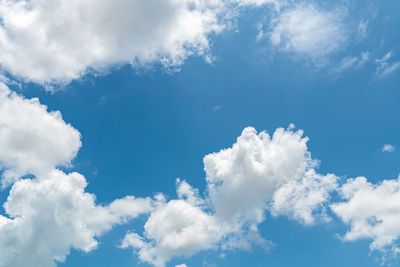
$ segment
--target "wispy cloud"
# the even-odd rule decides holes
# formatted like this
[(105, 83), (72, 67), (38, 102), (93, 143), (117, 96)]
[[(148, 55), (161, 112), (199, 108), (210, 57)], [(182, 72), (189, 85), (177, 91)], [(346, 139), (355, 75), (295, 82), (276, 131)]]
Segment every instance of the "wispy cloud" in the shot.
[(346, 45), (348, 37), (348, 33), (346, 25), (344, 21), (348, 10), (344, 7), (339, 7), (333, 10), (325, 10), (315, 5), (309, 4), (301, 4), (282, 11), (277, 16), (270, 24), (270, 31), (262, 34), (267, 36), (272, 46), (282, 51), (303, 54), (312, 58), (321, 58), (333, 52), (341, 49)]
[(376, 74), (378, 78), (383, 78), (396, 71), (400, 68), (400, 61), (390, 61), (393, 55), (392, 56), (392, 51), (389, 51), (381, 58), (376, 59), (375, 62), (377, 66), (376, 69)]
[(213, 107), (214, 112), (215, 111), (217, 111), (221, 110), (222, 106), (223, 105), (219, 104)]
[(364, 52), (359, 56), (351, 57), (347, 57), (343, 58), (339, 64), (333, 70), (338, 73), (352, 69), (359, 69), (363, 67), (366, 63), (370, 61), (370, 58), (371, 56), (369, 52)]

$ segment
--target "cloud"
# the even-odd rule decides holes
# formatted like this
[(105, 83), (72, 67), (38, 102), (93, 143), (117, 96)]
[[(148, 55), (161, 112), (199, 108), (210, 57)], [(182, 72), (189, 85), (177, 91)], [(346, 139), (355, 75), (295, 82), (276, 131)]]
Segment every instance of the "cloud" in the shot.
[(227, 250), (236, 248), (249, 250), (254, 243), (267, 249), (270, 243), (258, 234), (258, 225), (264, 221), (269, 207), (274, 216), (286, 215), (305, 224), (314, 223), (314, 217), (327, 217), (324, 211), (325, 204), (329, 199), (329, 193), (336, 188), (337, 177), (333, 175), (321, 175), (316, 173), (317, 162), (312, 160), (306, 144), (307, 138), (302, 137), (302, 131), (294, 132), (292, 128), (286, 130), (281, 128), (277, 129), (271, 138), (266, 132), (257, 133), (254, 128), (249, 127), (244, 129), (232, 147), (204, 156), (204, 167), (206, 174), (207, 188), (205, 198), (201, 198), (198, 191), (184, 181), (177, 180), (177, 189), (178, 199), (160, 202), (145, 224), (143, 236), (131, 231), (126, 235), (121, 245), (122, 248), (132, 248), (139, 256), (140, 260), (159, 266), (164, 266), (172, 257), (189, 256), (202, 250), (215, 249)]
[(348, 37), (348, 31), (345, 25), (344, 21), (347, 11), (344, 7), (337, 8), (332, 10), (324, 10), (312, 4), (300, 4), (292, 8), (287, 9), (279, 13), (276, 19), (270, 24), (271, 30), (267, 35), (272, 46), (282, 51), (287, 52), (301, 54), (311, 58), (318, 59), (341, 49), (346, 45)]
[(213, 216), (205, 212), (200, 204), (203, 201), (198, 197), (196, 192), (185, 182), (178, 182), (177, 189), (178, 193), (185, 190), (185, 195), (180, 195), (179, 199), (159, 204), (158, 208), (153, 211), (144, 226), (146, 239), (133, 232), (126, 235), (121, 246), (123, 248), (134, 248), (137, 252), (140, 260), (151, 263), (156, 266), (162, 266), (173, 257), (178, 256), (189, 256), (199, 251), (210, 249), (221, 238), (222, 232), (222, 228)]
[(393, 145), (389, 144), (385, 144), (384, 146), (383, 144), (382, 151), (383, 152), (388, 152), (390, 153), (395, 151), (395, 147)]
[(39, 266), (47, 267), (56, 266), (55, 262), (64, 262), (71, 249), (76, 249), (88, 252), (97, 248), (98, 243), (94, 238), (111, 229), (113, 225), (122, 223), (139, 215), (150, 211), (152, 207), (151, 199), (136, 199), (132, 197), (128, 197), (114, 201), (109, 206), (99, 206), (95, 204), (95, 195), (84, 192), (87, 184), (85, 178), (77, 173), (66, 174), (55, 169), (45, 177), (38, 179), (26, 179), (18, 181), (13, 185), (6, 203), (4, 205), (6, 214), (10, 217), (0, 216), (0, 254), (0, 266), (18, 266), (22, 267)]
[(367, 34), (367, 30), (369, 22), (368, 20), (363, 20), (365, 21), (360, 21), (359, 25), (358, 26), (357, 32), (358, 34), (358, 38), (361, 40), (366, 38)]
[(246, 6), (252, 6), (250, 5), (260, 6), (266, 4), (273, 4), (278, 7), (283, 4), (281, 3), (284, 1), (276, 0), (235, 0), (239, 5)]
[[(323, 204), (329, 202), (331, 193), (336, 190), (338, 177), (332, 174), (324, 176), (316, 173), (313, 168), (305, 173), (303, 179), (292, 181), (279, 188), (274, 194), (274, 196), (270, 211), (273, 216), (285, 215), (306, 225), (310, 225), (315, 223), (316, 219), (328, 221), (330, 219), (326, 212), (326, 208)], [(316, 210), (318, 212), (314, 214)]]
[(177, 68), (189, 55), (199, 55), (210, 61), (210, 48), (209, 35), (222, 32), (227, 26), (226, 21), (233, 16), (233, 9), (244, 6), (257, 6), (268, 3), (273, 3), (277, 1), (259, 0), (240, 1), (236, 0), (149, 0), (145, 1), (115, 0), (88, 1), (70, 0), (19, 0), (15, 1), (3, 1), (0, 5), (0, 14), (2, 21), (0, 28), (1, 67), (15, 76), (39, 83), (67, 83), (90, 72), (102, 72), (114, 66), (129, 64), (138, 67), (148, 64), (160, 63), (166, 68)]
[(287, 129), (279, 128), (271, 135), (266, 132), (258, 132), (252, 127), (246, 127), (231, 147), (206, 155), (203, 160), (206, 177), (206, 189), (203, 196), (185, 181), (177, 179), (177, 198), (168, 200), (161, 193), (152, 198), (137, 198), (129, 196), (114, 201), (107, 205), (98, 205), (94, 194), (86, 192), (87, 181), (81, 174), (74, 172), (68, 174), (58, 169), (57, 166), (68, 166), (77, 153), (81, 145), (79, 132), (63, 120), (60, 112), (50, 112), (36, 99), (27, 99), (9, 90), (6, 85), (0, 84), (0, 97), (0, 165), (4, 171), (3, 180), (12, 186), (4, 206), (5, 215), (0, 215), (0, 266), (18, 265), (22, 267), (35, 266), (51, 267), (65, 260), (72, 249), (90, 252), (98, 247), (97, 238), (116, 225), (125, 223), (142, 214), (149, 214), (142, 234), (131, 231), (126, 234), (120, 247), (133, 249), (141, 261), (162, 267), (173, 258), (192, 255), (203, 250), (222, 250), (222, 254), (231, 249), (250, 249), (255, 245), (268, 249), (272, 243), (259, 235), (258, 226), (269, 216), (286, 216), (303, 224), (309, 225), (329, 219), (327, 208), (331, 208), (351, 228), (342, 239), (349, 241), (364, 238), (372, 238), (371, 250), (384, 250), (391, 246), (397, 252), (396, 243), (400, 234), (396, 227), (399, 215), (396, 206), (400, 185), (399, 180), (389, 180), (377, 185), (369, 184), (365, 178), (351, 179), (339, 188), (342, 202), (331, 204), (330, 194), (338, 189), (338, 177), (333, 174), (321, 174), (317, 172), (318, 161), (312, 158), (307, 146), (308, 139), (292, 123)]
[(204, 158), (205, 170), (207, 174), (207, 179), (209, 195), (215, 209), (216, 216), (224, 220), (235, 221), (240, 224), (248, 224), (253, 228), (265, 218), (265, 203), (271, 200), (282, 203), (291, 200), (278, 193), (284, 186), (288, 187), (290, 183), (306, 183), (305, 187), (313, 184), (306, 181), (311, 179), (317, 183), (322, 182), (331, 183), (332, 177), (318, 176), (314, 171), (318, 161), (312, 160), (306, 144), (308, 139), (302, 137), (303, 131), (294, 132), (280, 128), (276, 130), (272, 137), (265, 132), (257, 134), (254, 128), (247, 127), (232, 147), (213, 154), (208, 155)]
[(39, 103), (38, 98), (27, 99), (9, 90), (7, 86), (1, 83), (0, 90), (0, 168), (4, 170), (3, 177), (3, 186), (11, 183), (20, 177), (27, 174), (40, 175), (49, 171), (58, 166), (68, 166), (77, 153), (81, 146), (80, 133), (70, 125), (64, 122), (59, 111), (51, 112), (47, 112), (47, 107)]
[(400, 68), (400, 63), (399, 61), (393, 62), (389, 62), (392, 57), (392, 52), (390, 51), (387, 53), (381, 58), (376, 59), (375, 62), (377, 67), (376, 68), (376, 74), (378, 78), (383, 78), (396, 71)]
[[(88, 252), (96, 248), (98, 244), (95, 238), (109, 230), (115, 225), (136, 217), (141, 214), (150, 212), (153, 208), (154, 202), (149, 198), (142, 199), (129, 196), (116, 200), (105, 206), (95, 205), (95, 195), (85, 192), (87, 182), (83, 176), (75, 172), (67, 174), (55, 168), (60, 165), (68, 165), (75, 156), (81, 145), (79, 132), (70, 125), (64, 122), (59, 112), (48, 112), (46, 106), (40, 104), (38, 99), (26, 99), (10, 91), (4, 84), (0, 84), (0, 165), (3, 170), (3, 183), (12, 185), (7, 201), (3, 205), (5, 214), (0, 216), (0, 266), (18, 266), (22, 267), (39, 266), (47, 267), (56, 266), (55, 262), (63, 262), (72, 248)], [(20, 177), (28, 174), (30, 178)]]
[(213, 107), (213, 111), (217, 111), (221, 110), (222, 106), (223, 105), (219, 104)]
[(358, 178), (348, 180), (340, 189), (340, 194), (345, 201), (331, 205), (332, 210), (336, 213), (342, 221), (350, 226), (350, 230), (343, 236), (343, 240), (348, 241), (352, 241), (362, 239), (373, 239), (369, 249), (383, 251), (389, 250), (396, 253), (400, 252), (397, 242), (400, 236), (400, 207), (398, 204), (400, 201), (400, 180), (385, 180), (376, 185), (372, 184), (364, 177), (356, 177)]
[(341, 62), (335, 67), (333, 71), (337, 73), (338, 73), (349, 70), (350, 69), (359, 69), (365, 65), (366, 63), (370, 62), (370, 60), (371, 56), (369, 52), (362, 52), (360, 56), (348, 57), (343, 58)]

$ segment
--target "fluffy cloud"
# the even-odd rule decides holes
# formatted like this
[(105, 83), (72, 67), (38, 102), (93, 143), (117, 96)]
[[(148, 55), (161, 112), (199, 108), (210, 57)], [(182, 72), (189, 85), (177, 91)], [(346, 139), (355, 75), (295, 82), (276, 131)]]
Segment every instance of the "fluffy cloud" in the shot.
[[(206, 156), (204, 160), (207, 177), (209, 196), (213, 204), (217, 217), (223, 220), (235, 221), (240, 225), (249, 224), (254, 227), (264, 220), (266, 202), (273, 200), (272, 211), (274, 215), (282, 214), (289, 215), (282, 211), (285, 207), (287, 212), (295, 214), (303, 214), (303, 216), (293, 216), (307, 223), (312, 223), (311, 211), (329, 198), (327, 194), (335, 188), (336, 180), (335, 176), (319, 176), (314, 169), (318, 163), (312, 159), (306, 144), (308, 139), (302, 137), (302, 131), (295, 132), (278, 128), (271, 138), (266, 132), (257, 133), (253, 127), (245, 129), (235, 144), (231, 148)], [(304, 206), (293, 206), (292, 202), (295, 197), (293, 194), (295, 190), (300, 190), (297, 194), (299, 198), (307, 197), (304, 201)], [(313, 198), (311, 192), (320, 195)], [(288, 206), (295, 210), (289, 211)]]
[(279, 13), (276, 19), (272, 22), (272, 26), (268, 36), (271, 44), (282, 51), (299, 53), (316, 59), (327, 55), (342, 48), (347, 43), (347, 30), (343, 21), (346, 10), (342, 8), (327, 11), (310, 4), (301, 4), (291, 8), (287, 9)]
[(285, 215), (304, 224), (311, 224), (315, 223), (315, 219), (330, 220), (326, 213), (326, 208), (323, 204), (328, 202), (330, 199), (330, 193), (336, 189), (338, 185), (337, 183), (338, 177), (332, 174), (324, 176), (316, 173), (314, 169), (309, 169), (304, 175), (302, 179), (288, 182), (277, 190), (274, 194), (273, 201), (270, 210), (272, 216)]
[(341, 196), (345, 201), (340, 203), (332, 204), (331, 208), (344, 222), (350, 226), (350, 230), (342, 238), (347, 241), (352, 241), (360, 239), (372, 239), (370, 246), (371, 250), (379, 250), (384, 251), (388, 249), (398, 253), (400, 250), (397, 243), (400, 236), (400, 230), (399, 226), (400, 222), (400, 180), (385, 180), (376, 185), (369, 183), (365, 177), (360, 177), (348, 180), (340, 189)]
[(90, 0), (86, 1), (72, 0), (18, 0), (16, 1), (2, 1), (0, 5), (0, 14), (2, 21), (0, 28), (0, 61), (3, 68), (16, 76), (40, 83), (53, 82), (66, 82), (79, 77), (90, 71), (102, 71), (111, 66), (129, 63), (135, 66), (139, 66), (150, 63), (159, 62), (165, 67), (177, 67), (190, 55), (195, 54), (209, 58), (209, 34), (219, 33), (225, 28), (227, 19), (234, 7), (250, 5), (254, 6), (277, 1), (263, 0), (249, 0), (245, 1), (233, 0), (149, 0), (145, 1), (135, 0)]
[(22, 267), (37, 266), (49, 267), (56, 265), (55, 261), (63, 262), (72, 248), (88, 252), (96, 248), (98, 244), (95, 238), (111, 228), (115, 224), (121, 223), (142, 213), (150, 212), (152, 205), (151, 199), (137, 199), (130, 197), (117, 200), (107, 206), (96, 206), (95, 201), (95, 196), (84, 191), (87, 184), (85, 178), (77, 173), (66, 174), (55, 169), (45, 177), (38, 179), (26, 179), (16, 182), (13, 186), (7, 201), (4, 205), (8, 218), (0, 216), (0, 266), (18, 266)]
[(162, 266), (174, 256), (189, 256), (201, 250), (210, 249), (216, 242), (220, 240), (222, 233), (222, 228), (213, 216), (204, 211), (201, 204), (203, 202), (198, 196), (196, 192), (185, 182), (179, 182), (177, 188), (179, 199), (169, 201), (168, 203), (160, 202), (157, 208), (151, 214), (144, 227), (146, 240), (142, 237), (135, 233), (128, 233), (123, 240), (121, 247), (126, 248), (130, 247), (138, 251), (139, 258), (143, 261), (151, 263), (156, 266)]
[(178, 199), (167, 202), (160, 201), (158, 206), (151, 214), (145, 225), (143, 236), (133, 232), (128, 233), (122, 243), (122, 248), (133, 248), (138, 254), (141, 260), (161, 267), (173, 257), (191, 255), (196, 252), (212, 248), (220, 248), (224, 250), (234, 248), (249, 249), (252, 243), (264, 246), (269, 243), (258, 234), (258, 225), (265, 219), (268, 206), (274, 215), (286, 215), (303, 223), (314, 223), (314, 216), (325, 217), (324, 205), (329, 199), (329, 193), (335, 189), (337, 177), (333, 175), (320, 175), (314, 170), (318, 163), (313, 160), (307, 149), (307, 138), (302, 137), (302, 131), (285, 130), (279, 127), (271, 137), (265, 132), (257, 133), (254, 128), (247, 127), (232, 147), (204, 157), (207, 185), (206, 198), (200, 198), (198, 192), (185, 182), (178, 180), (177, 189)]
[(60, 165), (67, 166), (75, 156), (81, 146), (80, 133), (70, 125), (64, 122), (60, 112), (48, 112), (46, 106), (40, 104), (38, 98), (27, 99), (9, 90), (7, 86), (1, 83), (0, 86), (0, 168), (7, 170), (3, 174), (3, 185), (9, 184), (22, 176), (27, 174), (40, 175), (47, 172)]
[[(71, 249), (78, 249), (87, 252), (96, 249), (98, 242), (94, 239), (115, 225), (136, 217), (140, 214), (150, 212), (153, 207), (153, 202), (150, 198), (138, 199), (131, 196), (116, 200), (109, 205), (103, 206), (96, 205), (94, 195), (85, 192), (86, 182), (85, 178), (77, 173), (66, 174), (55, 168), (59, 165), (67, 165), (77, 153), (81, 145), (79, 132), (71, 126), (64, 122), (59, 112), (48, 112), (46, 106), (41, 105), (37, 99), (26, 99), (10, 91), (4, 84), (0, 84), (0, 165), (3, 170), (5, 182), (13, 184), (7, 199), (3, 206), (5, 214), (0, 216), (0, 266), (18, 266), (22, 267), (37, 266), (49, 267), (54, 266), (56, 261), (64, 261)], [(34, 177), (21, 179), (22, 175), (28, 174)]]
[(0, 45), (3, 52), (0, 58), (3, 66), (13, 74), (38, 82), (43, 82), (55, 80), (68, 80), (76, 78), (86, 72), (88, 68), (99, 70), (109, 64), (127, 63), (142, 64), (161, 60), (166, 65), (178, 65), (190, 53), (204, 54), (209, 45), (207, 35), (222, 29), (216, 16), (218, 5), (215, 1), (181, 0), (172, 0), (164, 1), (154, 0), (144, 1), (111, 0), (93, 1), (40, 0), (28, 1), (21, 0), (1, 2), (0, 14), (3, 20), (3, 25), (0, 29)]

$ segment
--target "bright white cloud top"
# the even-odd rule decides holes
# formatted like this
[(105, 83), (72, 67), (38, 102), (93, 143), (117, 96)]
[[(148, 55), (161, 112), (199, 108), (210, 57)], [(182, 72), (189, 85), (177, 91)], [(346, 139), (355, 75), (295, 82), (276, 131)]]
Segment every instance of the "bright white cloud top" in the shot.
[(35, 0), (33, 1), (6, 1), (1, 4), (0, 13), (3, 20), (3, 26), (0, 32), (0, 44), (3, 51), (1, 58), (2, 65), (13, 74), (38, 82), (70, 80), (80, 76), (90, 69), (99, 70), (111, 64), (125, 63), (130, 62), (139, 65), (161, 60), (164, 65), (178, 65), (191, 53), (204, 54), (209, 45), (207, 35), (222, 29), (217, 17), (218, 1), (215, 6), (212, 1), (182, 0), (160, 1), (156, 0), (144, 1), (129, 1), (125, 0), (111, 1), (57, 1)]
[(326, 217), (324, 205), (329, 199), (329, 193), (337, 187), (337, 177), (333, 175), (321, 175), (316, 173), (315, 169), (317, 162), (311, 159), (311, 155), (307, 148), (307, 138), (302, 137), (303, 132), (280, 128), (271, 136), (264, 132), (257, 133), (254, 128), (249, 127), (244, 129), (241, 135), (232, 147), (204, 157), (204, 166), (207, 177), (207, 194), (206, 199), (201, 199), (197, 190), (193, 189), (185, 182), (178, 181), (177, 190), (179, 199), (167, 202), (159, 206), (151, 215), (145, 225), (144, 238), (136, 233), (128, 233), (122, 244), (123, 249), (130, 247), (136, 250), (141, 260), (151, 263), (157, 266), (162, 266), (173, 257), (180, 256), (189, 256), (196, 252), (215, 247), (219, 247), (223, 250), (235, 248), (248, 249), (254, 244), (264, 246), (269, 243), (258, 235), (258, 225), (265, 220), (267, 211), (269, 206), (274, 215), (286, 215), (306, 224), (312, 224), (316, 217)]
[(38, 98), (30, 99), (26, 99), (9, 90), (5, 84), (0, 83), (0, 148), (0, 163), (2, 168), (7, 170), (3, 174), (3, 185), (7, 185), (22, 176), (28, 174), (41, 175), (50, 171), (57, 166), (67, 166), (76, 155), (81, 146), (80, 133), (70, 125), (64, 122), (60, 112), (47, 112), (47, 107), (40, 104)]
[(69, 0), (19, 0), (17, 1), (1, 1), (0, 6), (0, 16), (2, 20), (0, 28), (0, 61), (3, 68), (15, 76), (39, 83), (54, 82), (68, 82), (92, 71), (100, 72), (116, 65), (129, 63), (136, 67), (148, 64), (159, 62), (165, 67), (177, 67), (190, 55), (195, 54), (209, 59), (209, 35), (221, 32), (226, 26), (226, 21), (231, 15), (231, 7), (249, 5), (254, 6), (276, 1), (260, 0), (241, 1), (231, 0), (150, 0), (146, 1), (114, 0), (89, 1)]

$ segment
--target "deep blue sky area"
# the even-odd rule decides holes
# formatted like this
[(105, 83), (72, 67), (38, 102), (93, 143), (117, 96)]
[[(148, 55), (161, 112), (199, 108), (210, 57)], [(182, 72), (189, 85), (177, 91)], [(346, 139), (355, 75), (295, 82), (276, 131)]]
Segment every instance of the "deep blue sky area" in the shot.
[[(152, 196), (161, 191), (169, 199), (176, 198), (175, 178), (184, 179), (203, 194), (206, 186), (203, 156), (232, 146), (245, 127), (251, 126), (260, 131), (265, 130), (271, 134), (279, 127), (287, 128), (291, 122), (309, 138), (308, 146), (313, 158), (320, 160), (319, 173), (336, 173), (343, 180), (364, 175), (370, 182), (378, 183), (384, 179), (396, 179), (399, 173), (400, 152), (384, 153), (381, 148), (386, 143), (400, 148), (400, 87), (400, 78), (398, 70), (383, 77), (377, 77), (375, 60), (392, 51), (392, 62), (400, 58), (399, 14), (400, 4), (395, 1), (369, 1), (369, 6), (357, 0), (350, 10), (352, 23), (357, 23), (361, 17), (369, 18), (368, 33), (363, 41), (352, 41), (328, 57), (326, 66), (316, 66), (311, 58), (268, 47), (268, 40), (256, 41), (257, 24), (269, 13), (268, 9), (246, 10), (235, 23), (236, 30), (210, 36), (211, 52), (215, 59), (211, 64), (196, 56), (189, 57), (176, 73), (169, 73), (159, 65), (152, 65), (147, 69), (135, 69), (127, 65), (117, 67), (104, 75), (88, 75), (72, 82), (60, 91), (46, 92), (40, 84), (28, 83), (16, 90), (27, 98), (36, 97), (51, 110), (60, 110), (65, 121), (81, 132), (83, 146), (67, 171), (76, 171), (84, 175), (88, 182), (87, 191), (96, 195), (98, 204), (106, 204), (127, 195), (138, 197)], [(269, 252), (255, 246), (252, 251), (229, 250), (221, 257), (221, 250), (210, 250), (187, 257), (175, 257), (167, 266), (184, 263), (191, 267), (202, 266), (307, 266), (330, 267), (379, 266), (380, 253), (369, 251), (370, 240), (358, 240), (354, 242), (344, 242), (340, 238), (348, 228), (333, 214), (330, 222), (309, 226), (304, 226), (285, 217), (273, 217), (267, 212), (266, 219), (260, 226), (260, 235), (274, 243)], [(151, 266), (140, 262), (130, 249), (124, 250), (117, 247), (127, 231), (133, 229), (142, 232), (146, 217), (142, 216), (130, 223), (116, 227), (99, 238), (100, 248), (89, 253), (73, 250), (65, 262), (57, 264), (62, 267), (137, 266)], [(362, 67), (339, 72), (334, 71), (344, 57), (358, 56), (365, 51), (371, 52), (371, 60)], [(367, 14), (371, 5), (379, 11), (373, 19)], [(5, 201), (9, 190), (2, 190), (0, 198)]]

